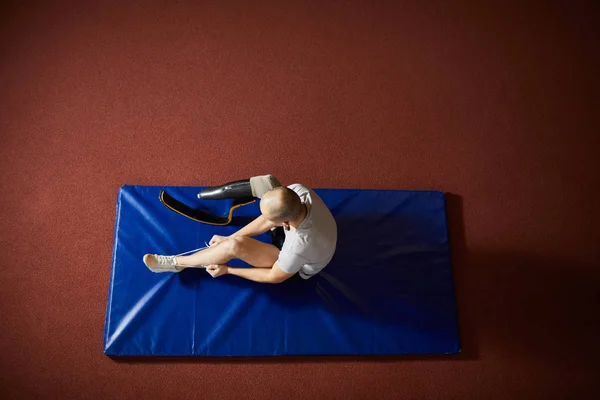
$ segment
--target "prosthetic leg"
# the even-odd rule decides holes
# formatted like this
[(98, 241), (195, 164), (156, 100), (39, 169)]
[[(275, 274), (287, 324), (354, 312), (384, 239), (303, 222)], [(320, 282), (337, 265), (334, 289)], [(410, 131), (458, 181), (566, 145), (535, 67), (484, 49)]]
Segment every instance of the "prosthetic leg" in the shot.
[(271, 175), (253, 177), (249, 179), (230, 182), (220, 186), (208, 188), (199, 193), (197, 197), (202, 200), (220, 200), (233, 199), (227, 215), (221, 216), (215, 216), (201, 209), (191, 207), (177, 200), (164, 191), (161, 191), (159, 196), (161, 203), (173, 211), (181, 215), (201, 223), (222, 226), (230, 224), (232, 220), (234, 209), (255, 202), (257, 198), (261, 198), (266, 192), (281, 185), (277, 179)]
[(230, 182), (223, 185), (206, 189), (198, 194), (198, 198), (207, 200), (230, 199), (253, 198), (260, 198), (268, 191), (276, 187), (281, 186), (280, 182), (272, 175), (264, 175), (262, 176), (256, 176), (249, 179)]

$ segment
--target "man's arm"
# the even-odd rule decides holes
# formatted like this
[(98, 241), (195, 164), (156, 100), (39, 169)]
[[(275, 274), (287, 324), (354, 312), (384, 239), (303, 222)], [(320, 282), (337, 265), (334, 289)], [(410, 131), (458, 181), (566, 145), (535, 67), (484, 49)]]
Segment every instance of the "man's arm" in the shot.
[(207, 270), (214, 278), (225, 274), (235, 275), (252, 281), (264, 283), (280, 283), (295, 275), (284, 272), (280, 269), (277, 261), (271, 268), (236, 268), (223, 265), (208, 266)]
[(275, 226), (275, 225), (270, 222), (265, 218), (261, 215), (250, 223), (230, 236), (229, 237), (243, 236), (248, 237), (252, 237), (266, 232)]

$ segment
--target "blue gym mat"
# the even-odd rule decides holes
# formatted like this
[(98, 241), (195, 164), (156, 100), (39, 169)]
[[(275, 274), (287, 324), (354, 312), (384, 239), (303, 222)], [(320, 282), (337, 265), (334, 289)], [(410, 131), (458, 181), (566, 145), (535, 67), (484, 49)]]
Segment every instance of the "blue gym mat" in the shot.
[[(144, 253), (177, 254), (204, 246), (214, 234), (229, 235), (259, 215), (258, 202), (235, 209), (233, 225), (221, 227), (198, 223), (170, 210), (158, 201), (161, 188), (179, 200), (193, 207), (203, 207), (212, 214), (225, 215), (230, 201), (200, 201), (195, 196), (203, 187), (158, 187), (124, 186), (118, 193), (113, 258), (104, 335), (104, 352), (110, 356), (236, 356), (448, 354), (460, 351), (454, 290), (446, 221), (444, 196), (442, 192), (320, 189), (315, 190), (330, 208), (338, 223), (338, 247), (334, 259), (320, 274), (306, 281), (296, 276), (280, 284), (262, 284), (227, 275), (214, 279), (204, 269), (187, 269), (177, 274), (150, 272), (141, 261)], [(265, 233), (257, 238), (270, 243), (270, 238)], [(237, 261), (230, 265), (245, 266)]]

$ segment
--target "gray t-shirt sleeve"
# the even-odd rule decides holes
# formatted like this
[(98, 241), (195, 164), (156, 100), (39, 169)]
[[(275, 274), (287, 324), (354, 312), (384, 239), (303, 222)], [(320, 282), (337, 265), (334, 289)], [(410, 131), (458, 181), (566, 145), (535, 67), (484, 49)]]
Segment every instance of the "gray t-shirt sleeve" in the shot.
[(293, 274), (297, 273), (308, 261), (298, 254), (292, 254), (282, 251), (279, 256), (278, 261), (278, 266), (282, 271), (286, 273)]

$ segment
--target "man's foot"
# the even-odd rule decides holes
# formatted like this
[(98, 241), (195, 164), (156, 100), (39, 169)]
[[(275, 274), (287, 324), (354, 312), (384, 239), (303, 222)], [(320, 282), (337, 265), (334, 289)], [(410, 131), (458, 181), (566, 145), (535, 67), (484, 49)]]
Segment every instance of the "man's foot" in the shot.
[(177, 266), (176, 261), (176, 256), (168, 256), (152, 254), (146, 254), (143, 259), (144, 263), (151, 271), (156, 273), (165, 272), (179, 272), (185, 268), (181, 266)]

